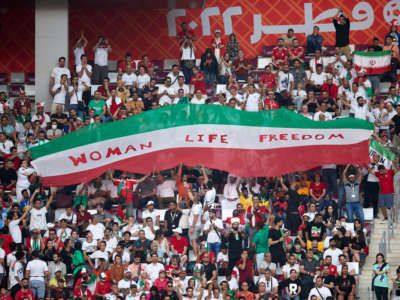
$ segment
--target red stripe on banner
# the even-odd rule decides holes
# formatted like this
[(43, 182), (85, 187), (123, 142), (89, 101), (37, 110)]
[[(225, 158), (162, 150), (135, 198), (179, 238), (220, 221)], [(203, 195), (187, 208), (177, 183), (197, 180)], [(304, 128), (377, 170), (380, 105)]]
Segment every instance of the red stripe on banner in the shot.
[(391, 71), (390, 70), (390, 65), (383, 67), (378, 68), (370, 67), (364, 67), (357, 65), (354, 66), (354, 67), (357, 72), (363, 69), (366, 71), (366, 75), (380, 74)]
[(62, 186), (76, 184), (89, 181), (94, 178), (102, 174), (110, 168), (132, 172), (146, 174), (172, 168), (182, 162), (187, 165), (203, 165), (210, 168), (228, 171), (240, 176), (247, 177), (277, 176), (291, 172), (307, 170), (325, 164), (346, 164), (350, 163), (355, 164), (363, 164), (369, 162), (369, 140), (351, 145), (330, 145), (295, 147), (277, 149), (261, 150), (231, 149), (187, 148), (180, 148), (156, 151), (136, 157), (123, 160), (104, 166), (90, 170), (63, 175), (46, 177), (42, 178), (43, 184), (47, 186)]

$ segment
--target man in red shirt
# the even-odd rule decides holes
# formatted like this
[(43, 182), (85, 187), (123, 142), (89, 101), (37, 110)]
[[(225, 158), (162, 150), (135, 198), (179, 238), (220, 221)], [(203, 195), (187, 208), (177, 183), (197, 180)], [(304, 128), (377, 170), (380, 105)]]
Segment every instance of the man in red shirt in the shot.
[(310, 185), (310, 194), (313, 199), (319, 204), (324, 196), (325, 196), (327, 187), (326, 188), (326, 184), (323, 182), (321, 182), (321, 177), (319, 173), (317, 173), (315, 174), (314, 183), (313, 181)]
[(203, 95), (207, 94), (206, 91), (204, 79), (204, 74), (201, 73), (197, 67), (193, 67), (192, 72), (193, 70), (193, 76), (191, 77), (190, 84), (193, 85), (194, 85), (194, 91), (201, 90)]
[(397, 165), (398, 159), (396, 158), (393, 162), (393, 166), (397, 169), (395, 170), (391, 169), (387, 170), (383, 165), (379, 165), (377, 173), (370, 169), (369, 170), (370, 173), (375, 175), (379, 179), (380, 185), (380, 191), (378, 203), (378, 207), (380, 208), (384, 218), (383, 222), (387, 220), (387, 209), (391, 209), (393, 207), (394, 187), (394, 183), (393, 181), (395, 172), (399, 170)]
[(268, 96), (264, 101), (264, 110), (277, 109), (279, 108), (279, 104), (278, 103), (275, 99), (275, 92), (271, 90), (268, 92)]
[(195, 36), (193, 31), (189, 29), (188, 25), (186, 22), (182, 22), (181, 27), (182, 31), (178, 33), (177, 37), (178, 39), (178, 44), (180, 45), (187, 39), (191, 40), (192, 41), (196, 41), (197, 39), (197, 37)]
[(109, 80), (110, 81), (108, 77), (105, 77), (103, 80), (103, 85), (98, 87), (97, 91), (100, 92), (101, 96), (100, 98), (106, 101), (107, 99), (111, 97), (111, 88), (109, 84)]
[(329, 76), (326, 81), (323, 85), (321, 89), (321, 94), (323, 90), (324, 91), (327, 91), (329, 99), (331, 99), (336, 100), (338, 96), (338, 88), (333, 82), (333, 78), (330, 76)]
[(239, 285), (240, 285), (244, 282), (248, 283), (250, 287), (253, 287), (254, 285), (253, 279), (254, 275), (253, 268), (253, 264), (252, 260), (248, 257), (248, 250), (246, 249), (242, 252), (240, 260), (239, 260), (235, 263), (239, 270)]
[(136, 66), (135, 61), (132, 60), (132, 56), (128, 51), (125, 56), (125, 60), (120, 62), (118, 68), (119, 69), (121, 69), (124, 74), (126, 71), (127, 66), (131, 66), (133, 70), (136, 70)]
[(83, 299), (94, 300), (95, 299), (90, 291), (90, 290), (87, 289), (87, 283), (82, 282), (79, 287), (75, 289), (73, 293), (74, 299), (79, 298), (79, 299)]
[(276, 84), (276, 80), (275, 76), (271, 71), (271, 66), (269, 65), (268, 64), (265, 68), (265, 73), (262, 74), (261, 79), (259, 82), (260, 86), (268, 90), (272, 90), (274, 89)]
[(25, 92), (23, 91), (21, 91), (19, 95), (18, 99), (15, 100), (13, 108), (16, 115), (22, 114), (21, 113), (22, 106), (27, 108), (27, 112), (30, 113), (31, 111), (31, 105), (30, 101), (26, 96)]
[(236, 75), (236, 78), (239, 82), (239, 80), (243, 80), (243, 81), (247, 80), (247, 78), (249, 74), (249, 70), (251, 70), (251, 64), (249, 64), (247, 60), (244, 57), (244, 53), (242, 49), (240, 49), (238, 53), (238, 57), (233, 63), (233, 68), (232, 68)]
[(101, 298), (105, 295), (111, 292), (111, 284), (106, 273), (102, 272), (99, 276), (100, 281), (97, 282), (96, 287), (94, 293), (97, 298)]
[(291, 63), (296, 59), (300, 61), (302, 63), (304, 63), (304, 49), (303, 47), (299, 45), (299, 42), (296, 37), (294, 40), (293, 38), (293, 47), (289, 49), (289, 55)]
[(182, 228), (176, 228), (174, 229), (173, 230), (173, 235), (170, 240), (171, 247), (173, 254), (176, 254), (180, 256), (181, 260), (181, 264), (184, 265), (187, 259), (188, 241), (186, 237), (181, 236), (182, 232)]
[(21, 289), (16, 293), (15, 300), (35, 300), (34, 294), (33, 294), (32, 290), (29, 289), (29, 282), (28, 278), (24, 278), (21, 283)]
[(284, 47), (284, 42), (282, 38), (279, 38), (278, 41), (278, 46), (274, 48), (273, 47), (272, 54), (273, 64), (277, 66), (279, 68), (281, 64), (288, 61), (289, 54), (289, 50), (288, 49)]

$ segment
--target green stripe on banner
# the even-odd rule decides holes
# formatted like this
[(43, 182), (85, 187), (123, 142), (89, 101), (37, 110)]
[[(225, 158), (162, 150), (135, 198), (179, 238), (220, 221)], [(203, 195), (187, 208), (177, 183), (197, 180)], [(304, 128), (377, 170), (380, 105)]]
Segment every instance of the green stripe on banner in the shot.
[(201, 105), (184, 104), (178, 105), (168, 106), (145, 112), (140, 114), (123, 120), (102, 124), (93, 124), (56, 139), (48, 143), (32, 148), (31, 153), (34, 159), (50, 154), (101, 141), (169, 128), (191, 125), (207, 124), (222, 125), (236, 125), (262, 127), (318, 129), (358, 129), (373, 130), (373, 124), (361, 119), (349, 118), (344, 118), (328, 122), (322, 121), (313, 121), (301, 115), (284, 108), (258, 112), (251, 112), (241, 111), (226, 107), (217, 105)]
[(356, 51), (352, 53), (355, 55), (357, 55), (367, 57), (380, 57), (384, 56), (391, 55), (391, 51), (387, 50), (385, 51), (367, 52)]
[(381, 144), (377, 141), (373, 139), (373, 140), (370, 141), (370, 147), (382, 156), (391, 161), (392, 161), (395, 159), (396, 155), (391, 151), (386, 148)]

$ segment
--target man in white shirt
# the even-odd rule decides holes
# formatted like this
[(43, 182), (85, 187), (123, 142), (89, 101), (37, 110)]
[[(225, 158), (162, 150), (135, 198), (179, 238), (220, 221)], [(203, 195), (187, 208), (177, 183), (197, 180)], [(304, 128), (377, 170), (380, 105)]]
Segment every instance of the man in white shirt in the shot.
[(11, 294), (13, 298), (13, 300), (17, 292), (20, 288), (21, 286), (21, 282), (24, 277), (24, 267), (23, 262), (24, 264), (25, 257), (24, 253), (20, 251), (16, 253), (16, 261), (14, 262), (10, 265), (9, 274), (9, 280), (8, 289), (11, 290)]
[(294, 78), (292, 74), (290, 73), (289, 72), (289, 67), (287, 63), (283, 63), (282, 68), (281, 66), (281, 71), (279, 71), (278, 76), (278, 86), (277, 91), (280, 92), (284, 91), (285, 90), (289, 92), (290, 95), (294, 87)]
[(62, 111), (64, 110), (66, 98), (67, 94), (71, 92), (74, 88), (68, 84), (68, 79), (66, 74), (63, 74), (59, 83), (54, 84), (54, 85), (51, 90), (51, 93), (53, 97), (53, 102), (51, 108), (51, 110), (52, 114), (56, 113), (56, 109), (58, 105), (62, 105)]
[(313, 289), (312, 288), (309, 294), (308, 300), (312, 300), (312, 297), (316, 295), (317, 299), (326, 300), (328, 296), (329, 297), (332, 296), (330, 289), (324, 286), (323, 284), (323, 280), (321, 276), (316, 277), (315, 286)]
[(183, 72), (179, 70), (178, 65), (174, 64), (172, 67), (172, 69), (167, 75), (171, 80), (171, 85), (175, 87), (174, 88), (178, 85), (178, 80), (179, 76), (184, 76)]
[(70, 70), (64, 66), (66, 61), (65, 57), (60, 57), (58, 61), (58, 66), (54, 67), (51, 73), (50, 81), (49, 86), (49, 90), (51, 91), (54, 85), (60, 83), (61, 75), (66, 74), (68, 79), (72, 78), (71, 77)]
[(10, 234), (13, 239), (14, 243), (18, 245), (22, 246), (22, 232), (20, 226), (19, 228), (19, 223), (24, 219), (30, 210), (31, 208), (29, 205), (28, 208), (19, 219), (17, 213), (13, 213), (11, 218), (12, 218), (8, 225)]
[(202, 94), (201, 90), (197, 90), (194, 97), (191, 99), (190, 103), (193, 104), (205, 104), (205, 101), (207, 97), (203, 95)]
[(364, 102), (364, 98), (362, 96), (358, 96), (357, 100), (356, 98), (357, 103), (355, 104), (350, 102), (343, 98), (342, 100), (346, 107), (350, 107), (353, 114), (354, 114), (354, 118), (358, 118), (360, 119), (367, 120), (367, 119), (369, 112), (369, 105)]
[(137, 77), (137, 85), (138, 89), (143, 90), (147, 84), (148, 85), (149, 85), (151, 78), (146, 72), (146, 68), (144, 66), (140, 66), (139, 69), (139, 73)]
[[(41, 207), (41, 200), (38, 198), (35, 199), (33, 203), (33, 208), (31, 209), (30, 222), (29, 228), (31, 232), (34, 229), (43, 230), (47, 230), (47, 226), (46, 215), (47, 212), (49, 207), (53, 200), (56, 192), (52, 192), (52, 193), (49, 198), (49, 199), (44, 207)], [(36, 189), (33, 194), (32, 197), (39, 192), (39, 189)]]
[(221, 205), (222, 209), (236, 209), (236, 206), (239, 201), (239, 196), (237, 191), (237, 187), (238, 183), (236, 177), (232, 175), (228, 177), (228, 182), (225, 184), (224, 189), (224, 198), (222, 201)]
[(76, 65), (76, 72), (79, 78), (79, 82), (80, 84), (84, 83), (88, 86), (90, 86), (92, 73), (92, 66), (87, 63), (87, 56), (84, 54), (82, 54), (80, 60), (80, 64), (78, 65)]
[(347, 61), (345, 64), (345, 68), (342, 69), (339, 74), (339, 78), (343, 79), (347, 79), (350, 81), (351, 81), (356, 77), (356, 73), (352, 65), (352, 63), (351, 61)]
[(112, 50), (107, 39), (103, 36), (100, 36), (98, 41), (96, 45), (94, 46), (93, 50), (95, 54), (94, 63), (92, 83), (94, 84), (101, 85), (103, 82), (104, 78), (108, 76), (108, 55)]
[(167, 77), (165, 81), (165, 84), (160, 86), (158, 90), (158, 94), (159, 100), (160, 105), (163, 105), (160, 103), (166, 103), (171, 104), (172, 102), (175, 98), (175, 87), (171, 85), (171, 78)]
[(129, 64), (126, 68), (126, 74), (125, 72), (122, 76), (122, 81), (126, 84), (124, 85), (128, 88), (136, 87), (137, 85), (137, 77), (135, 73), (134, 74), (133, 69)]
[(339, 257), (342, 253), (343, 254), (342, 250), (336, 247), (336, 241), (333, 237), (329, 242), (329, 248), (325, 250), (325, 251), (323, 255), (324, 260), (327, 256), (330, 256), (332, 259), (332, 264), (336, 266), (340, 265), (339, 264)]
[(245, 101), (244, 96), (239, 94), (237, 91), (237, 90), (236, 86), (232, 85), (229, 90), (226, 94), (227, 104), (231, 99), (235, 99), (240, 103), (238, 103), (239, 105)]
[(63, 213), (59, 216), (57, 220), (58, 222), (62, 220), (63, 219), (67, 220), (68, 223), (72, 225), (76, 224), (77, 220), (77, 217), (72, 208), (73, 207), (67, 207)]
[[(90, 255), (89, 258), (89, 263), (92, 267), (93, 268), (97, 268), (99, 264), (99, 259), (102, 258), (104, 259), (107, 264), (109, 258), (109, 254), (106, 250), (106, 242), (101, 240), (99, 250), (97, 250)], [(93, 265), (92, 259), (95, 259), (95, 264)]]
[(244, 106), (246, 111), (251, 111), (253, 112), (260, 111), (263, 109), (260, 94), (256, 92), (254, 84), (249, 84), (248, 88), (248, 92), (246, 96), (245, 97), (245, 104)]
[(206, 222), (204, 226), (204, 230), (207, 235), (207, 242), (209, 246), (209, 250), (213, 252), (217, 256), (221, 249), (221, 236), (224, 229), (222, 220), (216, 217), (216, 213), (215, 209), (209, 209), (209, 218)]
[(159, 207), (161, 209), (167, 209), (169, 205), (170, 202), (174, 200), (174, 196), (175, 196), (174, 190), (176, 189), (176, 184), (175, 180), (169, 179), (165, 179), (160, 173), (157, 177), (158, 182), (156, 196), (157, 194)]
[(314, 114), (313, 119), (315, 121), (331, 121), (332, 119), (332, 114), (328, 112), (327, 111), (327, 107), (326, 103), (321, 103), (320, 107), (320, 111), (319, 111)]
[(0, 133), (0, 152), (4, 154), (10, 154), (11, 152), (11, 148), (14, 147), (14, 143), (6, 137), (5, 133), (1, 132)]
[(154, 201), (151, 200), (147, 202), (146, 207), (142, 214), (142, 219), (144, 220), (148, 217), (152, 218), (153, 222), (158, 226), (160, 225), (160, 217), (159, 212), (155, 207)]
[(146, 271), (149, 273), (151, 282), (154, 282), (159, 276), (160, 271), (164, 271), (164, 265), (160, 263), (159, 262), (159, 258), (157, 254), (158, 253), (152, 253), (151, 256), (151, 263), (147, 264)]
[(300, 267), (298, 263), (296, 263), (296, 258), (294, 255), (290, 255), (287, 263), (282, 267), (282, 271), (284, 278), (285, 279), (289, 278), (291, 270), (295, 270), (298, 274), (300, 271)]
[(103, 224), (99, 222), (99, 219), (97, 215), (94, 215), (90, 217), (92, 221), (91, 224), (87, 227), (87, 231), (89, 231), (92, 233), (93, 237), (93, 239), (98, 241), (104, 238), (104, 232), (105, 228)]
[(266, 293), (271, 294), (277, 295), (278, 291), (278, 287), (279, 285), (278, 281), (274, 276), (273, 278), (272, 273), (270, 269), (268, 267), (265, 271), (264, 276), (259, 279), (259, 284), (262, 283), (264, 283), (266, 288)]
[(178, 78), (178, 82), (176, 86), (175, 87), (175, 94), (178, 94), (179, 89), (183, 89), (184, 91), (184, 95), (188, 97), (190, 96), (190, 90), (189, 85), (185, 84), (185, 78), (183, 76), (179, 76)]
[(316, 72), (312, 73), (310, 79), (310, 86), (312, 86), (315, 92), (320, 91), (322, 86), (324, 83), (327, 77), (325, 72), (323, 72), (323, 66), (320, 64), (319, 63), (316, 67)]
[(311, 73), (315, 73), (316, 71), (316, 66), (319, 64), (324, 65), (324, 61), (321, 55), (321, 50), (317, 49), (316, 49), (314, 54), (315, 54), (314, 58), (311, 58), (310, 62), (309, 60), (309, 66)]
[(70, 98), (70, 104), (69, 108), (72, 109), (76, 110), (76, 112), (80, 115), (84, 114), (79, 105), (79, 103), (85, 103), (83, 98), (83, 94), (86, 92), (90, 92), (90, 86), (86, 84), (86, 82), (85, 81), (79, 82), (79, 80), (77, 76), (73, 76), (72, 79), (72, 83), (70, 88), (68, 94)]
[(32, 251), (32, 260), (27, 264), (26, 271), (26, 275), (29, 279), (29, 287), (33, 292), (35, 299), (44, 299), (46, 286), (45, 285), (46, 279), (49, 275), (47, 263), (39, 259), (39, 251)]

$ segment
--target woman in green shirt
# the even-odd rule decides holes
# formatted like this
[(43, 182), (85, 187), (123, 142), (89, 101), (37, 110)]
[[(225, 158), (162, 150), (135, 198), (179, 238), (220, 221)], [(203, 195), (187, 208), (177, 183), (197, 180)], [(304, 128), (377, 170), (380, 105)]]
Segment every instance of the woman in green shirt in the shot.
[(376, 256), (376, 262), (373, 266), (373, 271), (374, 275), (372, 284), (374, 289), (377, 300), (388, 300), (388, 293), (389, 281), (390, 267), (385, 261), (384, 255), (382, 253), (378, 253)]

